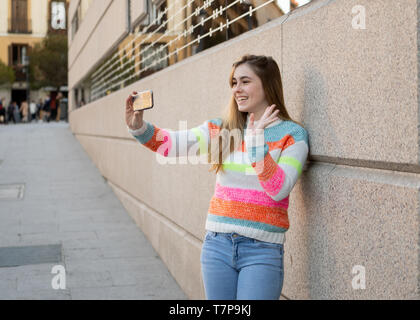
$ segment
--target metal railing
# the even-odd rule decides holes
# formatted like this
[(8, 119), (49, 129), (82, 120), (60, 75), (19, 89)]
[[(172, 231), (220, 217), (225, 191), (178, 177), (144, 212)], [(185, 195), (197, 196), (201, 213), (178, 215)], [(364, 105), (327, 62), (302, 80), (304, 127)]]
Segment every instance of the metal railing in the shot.
[(12, 67), (15, 73), (15, 81), (19, 82), (26, 81), (26, 74), (27, 70), (25, 66), (21, 65), (13, 65)]
[(30, 19), (25, 19), (11, 18), (13, 19), (8, 19), (8, 33), (22, 33), (27, 34), (32, 33), (32, 20)]

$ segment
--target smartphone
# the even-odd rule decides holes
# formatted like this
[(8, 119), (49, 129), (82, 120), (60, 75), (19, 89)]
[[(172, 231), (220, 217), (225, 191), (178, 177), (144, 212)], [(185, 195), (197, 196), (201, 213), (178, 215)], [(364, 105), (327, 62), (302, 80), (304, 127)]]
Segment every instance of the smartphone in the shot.
[(137, 93), (137, 95), (133, 95), (133, 110), (135, 111), (139, 111), (153, 108), (153, 94), (152, 90), (149, 90)]

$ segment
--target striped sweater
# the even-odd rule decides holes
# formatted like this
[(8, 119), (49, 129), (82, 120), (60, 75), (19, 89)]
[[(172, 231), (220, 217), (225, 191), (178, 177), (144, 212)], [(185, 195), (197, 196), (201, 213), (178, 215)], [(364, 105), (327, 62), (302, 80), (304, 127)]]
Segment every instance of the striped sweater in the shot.
[[(274, 243), (283, 243), (285, 239), (285, 233), (289, 227), (288, 211), (289, 195), (301, 174), (308, 155), (308, 134), (305, 129), (291, 121), (277, 120), (269, 125), (257, 135), (252, 136), (245, 126), (245, 134), (242, 146), (232, 152), (223, 163), (224, 173), (220, 169), (217, 174), (214, 193), (209, 206), (206, 224), (206, 230), (217, 232), (232, 232), (262, 241)], [(205, 155), (211, 138), (219, 132), (222, 121), (219, 117), (206, 121), (193, 129), (182, 131), (175, 131), (159, 128), (145, 120), (141, 129), (129, 131), (141, 144), (164, 157), (178, 157), (191, 155), (193, 150), (199, 150), (199, 155)]]

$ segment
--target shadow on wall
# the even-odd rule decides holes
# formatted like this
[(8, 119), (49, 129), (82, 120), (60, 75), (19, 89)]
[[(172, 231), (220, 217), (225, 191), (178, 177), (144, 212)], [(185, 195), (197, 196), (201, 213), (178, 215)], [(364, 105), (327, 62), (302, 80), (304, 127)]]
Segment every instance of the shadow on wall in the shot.
[[(334, 169), (335, 165), (318, 167), (316, 163), (309, 162), (301, 181), (302, 205), (302, 212), (298, 215), (304, 220), (300, 222), (305, 240), (301, 242), (304, 246), (301, 259), (306, 263), (302, 270), (303, 274), (302, 281), (309, 287), (305, 298), (314, 299), (322, 299), (336, 297), (338, 288), (334, 288), (332, 279), (337, 277), (336, 271), (341, 270), (337, 265), (338, 259), (335, 244), (331, 243), (332, 239), (331, 235), (337, 227), (327, 214), (325, 206), (329, 206), (331, 199), (329, 199), (330, 182), (329, 175)], [(316, 145), (318, 150), (324, 150), (318, 146), (325, 146), (326, 142), (334, 148), (336, 154), (342, 154), (341, 144), (334, 133), (335, 126), (331, 119), (327, 108), (329, 104), (328, 97), (328, 84), (322, 73), (307, 65), (302, 68), (304, 77), (302, 86), (303, 90), (303, 99), (302, 121), (309, 135), (309, 161), (312, 147)], [(337, 211), (330, 207), (332, 216)]]
[[(304, 82), (302, 85), (303, 91), (303, 122), (311, 140), (310, 146), (318, 146), (317, 150), (325, 150), (325, 148), (320, 149), (319, 146), (327, 146), (334, 148), (334, 152), (337, 156), (342, 155), (344, 150), (342, 149), (341, 142), (335, 133), (336, 125), (331, 118), (329, 110), (327, 109), (329, 105), (328, 96), (328, 83), (321, 73), (317, 70), (307, 66), (304, 66)], [(336, 112), (336, 110), (332, 110), (332, 114)]]

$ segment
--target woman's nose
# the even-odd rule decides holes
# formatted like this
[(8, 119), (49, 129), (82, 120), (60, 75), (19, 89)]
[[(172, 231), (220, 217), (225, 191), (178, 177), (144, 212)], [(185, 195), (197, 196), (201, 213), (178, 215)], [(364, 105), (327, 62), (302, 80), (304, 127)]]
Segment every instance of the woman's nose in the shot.
[(240, 86), (238, 85), (233, 89), (234, 93), (241, 92), (242, 90)]

